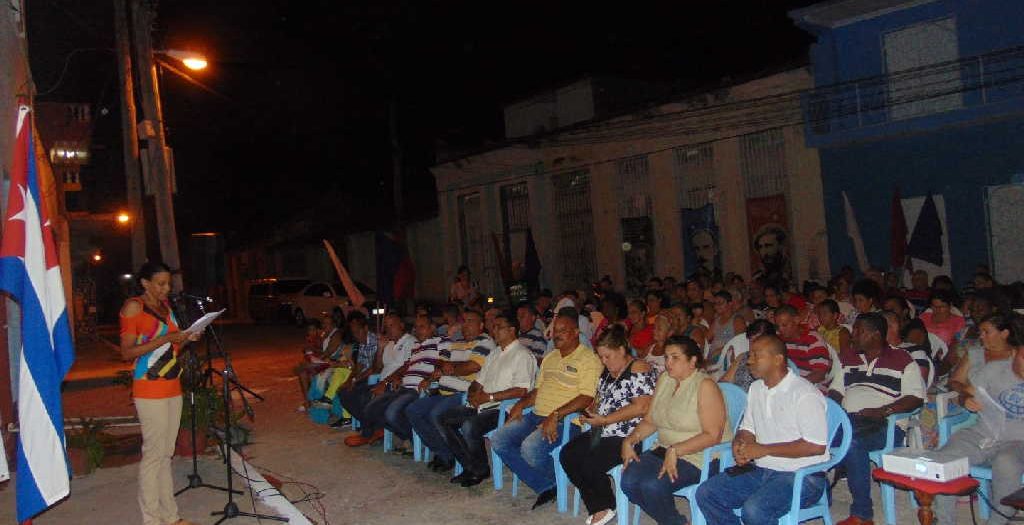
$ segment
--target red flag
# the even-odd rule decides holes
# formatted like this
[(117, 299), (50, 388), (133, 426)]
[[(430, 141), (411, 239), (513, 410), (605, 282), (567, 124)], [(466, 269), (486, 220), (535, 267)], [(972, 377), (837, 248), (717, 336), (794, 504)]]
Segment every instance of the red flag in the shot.
[(890, 266), (893, 268), (900, 268), (904, 267), (906, 260), (907, 237), (908, 233), (899, 189), (897, 186), (894, 191), (891, 207), (891, 227), (890, 250)]

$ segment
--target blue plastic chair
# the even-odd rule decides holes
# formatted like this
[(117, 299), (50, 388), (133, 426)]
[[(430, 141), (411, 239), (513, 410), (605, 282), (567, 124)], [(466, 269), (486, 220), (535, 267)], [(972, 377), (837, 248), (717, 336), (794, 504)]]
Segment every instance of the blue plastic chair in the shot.
[[(492, 446), (490, 452), (491, 462), (491, 469), (493, 485), (495, 490), (501, 490), (503, 487), (503, 462), (494, 451)], [(487, 433), (485, 436), (489, 441), (496, 431), (504, 426), (507, 413), (519, 400), (519, 398), (503, 400), (499, 406), (499, 416), (497, 425), (495, 429)], [(518, 485), (518, 479), (513, 471), (513, 480), (517, 482), (513, 485), (513, 494), (514, 496)]]
[[(882, 455), (891, 453), (897, 446), (895, 442), (895, 431), (897, 424), (901, 421), (910, 421), (911, 419), (920, 415), (922, 409), (918, 409), (911, 412), (892, 414), (886, 418), (887, 422), (886, 439), (884, 447), (881, 449), (868, 452), (869, 461), (880, 467), (882, 464)], [(895, 503), (895, 487), (887, 483), (880, 483), (880, 489), (886, 522), (889, 525), (895, 525), (896, 514)], [(903, 447), (906, 443), (900, 443), (899, 446)]]
[[(573, 424), (582, 414), (578, 412), (565, 416), (562, 422), (561, 443), (552, 450), (550, 455), (554, 464), (555, 477), (556, 481), (557, 508), (558, 512), (563, 513), (568, 512), (568, 489), (569, 481), (560, 461), (560, 453), (562, 449), (570, 440), (570, 432)], [(518, 483), (518, 478), (515, 478), (514, 483)], [(576, 506), (576, 512), (578, 512), (578, 503)]]
[[(695, 525), (705, 525), (706, 521), (695, 500), (696, 489), (710, 477), (711, 464), (716, 454), (722, 456), (731, 455), (732, 442), (725, 442), (705, 449), (703, 453), (701, 476), (699, 482), (680, 489), (674, 495), (678, 497), (684, 497), (688, 501), (691, 513), (691, 522)], [(720, 383), (719, 386), (725, 399), (728, 422), (735, 436), (746, 408), (747, 394), (743, 389), (735, 385), (727, 383)], [(639, 513), (639, 508), (634, 505), (634, 523), (638, 523)]]
[[(833, 525), (829, 507), (828, 490), (824, 490), (818, 501), (806, 508), (801, 508), (800, 503), (802, 496), (802, 486), (804, 478), (810, 475), (827, 472), (841, 462), (849, 450), (852, 437), (852, 426), (848, 416), (843, 408), (833, 400), (825, 398), (828, 430), (828, 443), (832, 443), (838, 431), (842, 430), (842, 438), (839, 446), (829, 446), (830, 457), (827, 461), (799, 469), (795, 473), (790, 511), (779, 519), (779, 525), (797, 525), (802, 522), (813, 519), (822, 519), (825, 525)], [(730, 450), (722, 454), (722, 469), (732, 465), (734, 461)], [(734, 509), (735, 514), (740, 515), (740, 509)]]

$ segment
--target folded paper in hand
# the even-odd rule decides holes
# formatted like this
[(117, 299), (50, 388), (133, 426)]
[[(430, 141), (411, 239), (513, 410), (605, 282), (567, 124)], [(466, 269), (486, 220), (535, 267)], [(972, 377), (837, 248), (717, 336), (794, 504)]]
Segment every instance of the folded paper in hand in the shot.
[(208, 313), (197, 320), (183, 332), (190, 334), (197, 334), (201, 333), (218, 317), (227, 309), (223, 309), (219, 311)]

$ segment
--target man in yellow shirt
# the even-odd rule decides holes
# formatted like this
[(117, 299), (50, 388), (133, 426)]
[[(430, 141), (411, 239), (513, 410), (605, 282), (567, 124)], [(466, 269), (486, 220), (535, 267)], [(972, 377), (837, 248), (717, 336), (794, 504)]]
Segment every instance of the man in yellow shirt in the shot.
[[(551, 451), (562, 442), (560, 421), (571, 413), (582, 411), (593, 402), (599, 377), (603, 367), (594, 351), (580, 343), (579, 336), (578, 314), (575, 308), (563, 308), (555, 318), (553, 336), (556, 351), (550, 352), (542, 361), (534, 389), (512, 407), (508, 415), (506, 425), (495, 433), (491, 441), (492, 448), (509, 468), (538, 495), (534, 508), (552, 501), (556, 496), (554, 467)], [(532, 412), (523, 414), (528, 407), (534, 407)]]

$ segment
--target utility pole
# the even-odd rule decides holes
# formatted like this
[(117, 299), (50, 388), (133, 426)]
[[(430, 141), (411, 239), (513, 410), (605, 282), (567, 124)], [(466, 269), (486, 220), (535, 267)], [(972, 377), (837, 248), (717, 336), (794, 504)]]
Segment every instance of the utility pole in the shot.
[(163, 260), (172, 270), (173, 290), (180, 292), (183, 288), (171, 184), (170, 163), (168, 157), (156, 66), (153, 59), (151, 29), (155, 14), (149, 0), (131, 0), (131, 15), (139, 77), (139, 83), (144, 119), (143, 130), (147, 139), (147, 149), (154, 200), (161, 256)]
[(123, 143), (123, 158), (126, 180), (126, 191), (128, 211), (131, 217), (131, 268), (136, 271), (146, 260), (146, 240), (145, 221), (142, 202), (140, 154), (139, 149), (131, 51), (131, 36), (127, 0), (114, 0), (115, 14), (116, 49), (118, 60), (118, 71), (121, 82), (120, 96)]

